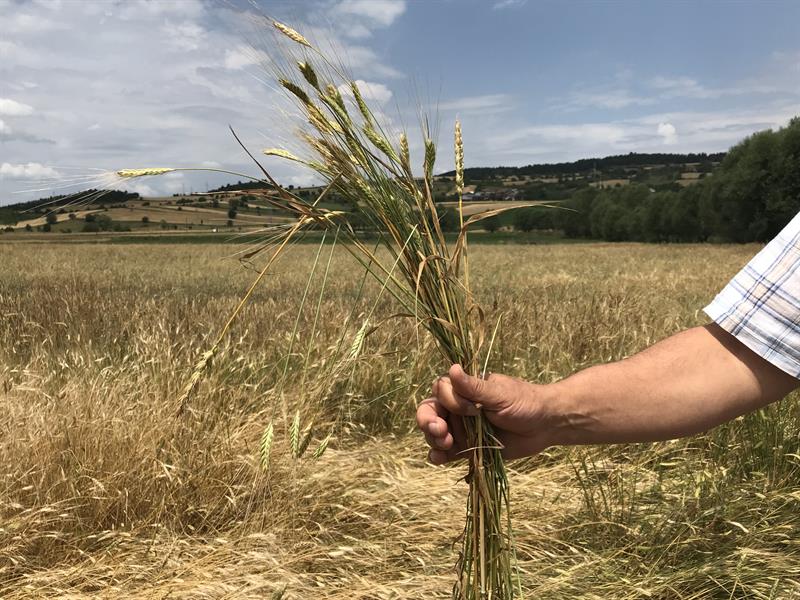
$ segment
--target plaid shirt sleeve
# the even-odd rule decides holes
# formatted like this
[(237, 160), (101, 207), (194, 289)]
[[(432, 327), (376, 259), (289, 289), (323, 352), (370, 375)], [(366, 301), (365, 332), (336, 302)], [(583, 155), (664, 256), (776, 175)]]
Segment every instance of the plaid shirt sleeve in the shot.
[(800, 213), (738, 273), (704, 310), (711, 319), (763, 358), (794, 377), (800, 378)]

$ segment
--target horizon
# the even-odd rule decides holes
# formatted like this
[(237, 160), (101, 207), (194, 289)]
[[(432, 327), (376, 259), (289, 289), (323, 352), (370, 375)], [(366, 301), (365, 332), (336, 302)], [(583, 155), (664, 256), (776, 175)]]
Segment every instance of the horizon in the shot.
[[(412, 2), (401, 0), (316, 0), (298, 3), (266, 2), (260, 6), (318, 43), (331, 45), (392, 127), (412, 126), (421, 107), (438, 115), (439, 173), (451, 170), (450, 139), (455, 116), (463, 122), (466, 167), (520, 166), (635, 153), (720, 153), (755, 131), (781, 127), (800, 112), (800, 45), (793, 27), (800, 16), (800, 5), (788, 1), (761, 5), (702, 3), (692, 7), (691, 18), (680, 18), (678, 7), (619, 2), (614, 5), (532, 3), (524, 0)], [(208, 166), (256, 172), (226, 128), (230, 122), (252, 150), (285, 145), (291, 121), (284, 99), (262, 82), (272, 46), (248, 22), (246, 2), (87, 2), (0, 0), (0, 19), (9, 25), (0, 46), (0, 79), (6, 82), (0, 91), (0, 205), (91, 187), (92, 169)], [(145, 196), (209, 190), (236, 179), (212, 175), (177, 173), (124, 186)], [(278, 180), (289, 186), (313, 183), (308, 173), (279, 161), (268, 161)], [(20, 194), (11, 192), (62, 183), (74, 177), (78, 188)]]

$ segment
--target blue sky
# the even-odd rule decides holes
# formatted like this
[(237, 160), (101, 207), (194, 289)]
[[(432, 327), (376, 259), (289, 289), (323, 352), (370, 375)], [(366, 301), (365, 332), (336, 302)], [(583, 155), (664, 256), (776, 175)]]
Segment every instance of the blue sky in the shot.
[[(441, 147), (438, 170), (452, 168), (449, 146), (454, 118), (463, 120), (467, 166), (527, 164), (631, 152), (723, 150), (753, 131), (782, 125), (800, 112), (800, 2), (539, 2), (519, 0), (310, 0), (302, 2), (261, 2), (262, 10), (291, 24), (323, 47), (332, 47), (356, 79), (360, 80), (392, 129), (414, 129), (419, 108), (436, 115)], [(245, 0), (0, 1), (0, 204), (46, 194), (18, 190), (54, 189), (73, 180), (85, 186), (87, 176), (105, 169), (148, 166), (211, 166), (254, 172), (226, 129), (231, 123), (255, 151), (265, 146), (292, 146), (293, 111), (265, 81), (276, 51), (274, 40), (252, 22), (252, 8)], [(216, 176), (178, 174), (136, 182), (133, 189), (146, 194), (204, 190), (222, 181)], [(304, 184), (311, 176), (288, 164), (269, 164), (284, 183)]]

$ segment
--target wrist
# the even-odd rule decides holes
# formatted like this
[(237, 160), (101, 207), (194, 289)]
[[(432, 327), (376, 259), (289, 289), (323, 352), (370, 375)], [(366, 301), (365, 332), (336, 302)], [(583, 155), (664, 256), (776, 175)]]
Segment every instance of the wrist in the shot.
[(590, 443), (588, 432), (585, 426), (590, 419), (584, 412), (585, 404), (579, 402), (577, 393), (574, 386), (567, 379), (555, 383), (539, 386), (540, 405), (543, 412), (543, 421), (547, 426), (547, 436), (548, 446), (565, 445), (578, 445)]

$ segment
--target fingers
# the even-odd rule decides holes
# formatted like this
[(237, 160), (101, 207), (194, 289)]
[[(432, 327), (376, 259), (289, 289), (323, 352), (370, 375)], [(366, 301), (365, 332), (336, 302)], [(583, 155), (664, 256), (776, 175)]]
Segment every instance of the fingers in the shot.
[(433, 397), (421, 402), (417, 409), (416, 418), (417, 424), (420, 430), (424, 433), (430, 433), (434, 435), (442, 435), (447, 432), (447, 424), (445, 420), (448, 414), (445, 408), (438, 402), (437, 398)]
[(433, 394), (444, 409), (450, 413), (461, 415), (476, 416), (480, 413), (474, 403), (463, 397), (455, 391), (452, 383), (450, 377), (445, 376), (437, 379), (433, 387)]
[(492, 398), (487, 389), (487, 381), (467, 374), (459, 364), (453, 364), (450, 369), (448, 378), (457, 395), (473, 402), (482, 404), (486, 403), (490, 405)]
[(453, 438), (449, 431), (448, 425), (445, 419), (448, 414), (445, 408), (440, 404), (436, 398), (428, 398), (418, 406), (416, 418), (418, 427), (424, 435), (428, 443), (431, 447), (446, 450), (453, 446)]
[(446, 451), (451, 449), (454, 444), (454, 438), (448, 431), (444, 436), (438, 437), (425, 433), (424, 437), (429, 446), (432, 448)]
[(453, 414), (447, 421), (449, 431), (445, 438), (432, 437), (429, 441), (431, 447), (428, 458), (432, 464), (439, 465), (465, 458), (464, 452), (466, 435), (462, 418)]
[(450, 460), (447, 452), (440, 450), (434, 449), (429, 450), (428, 458), (429, 462), (435, 465), (442, 465), (446, 463)]

